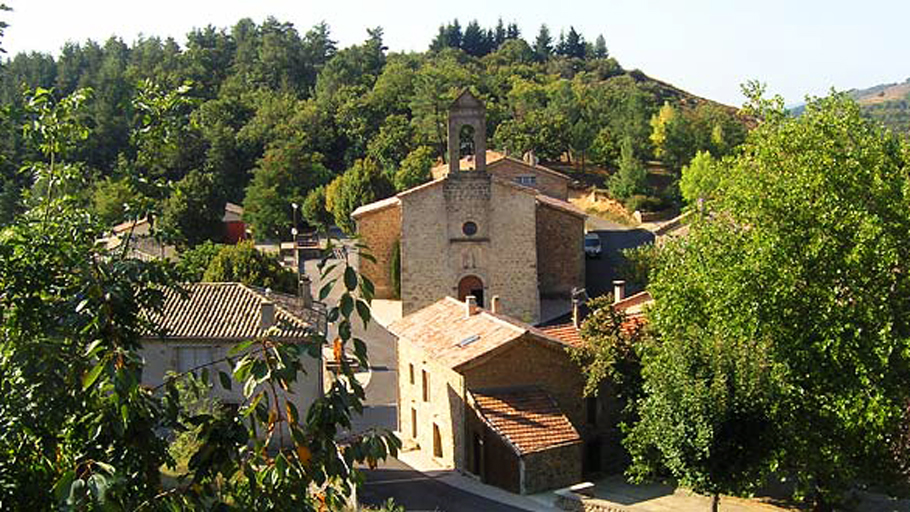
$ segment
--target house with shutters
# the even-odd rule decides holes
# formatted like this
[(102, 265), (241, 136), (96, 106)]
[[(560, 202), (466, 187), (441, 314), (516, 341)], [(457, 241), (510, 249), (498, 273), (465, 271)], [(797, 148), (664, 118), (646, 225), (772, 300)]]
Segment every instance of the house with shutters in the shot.
[[(488, 299), (496, 294), (503, 299), (504, 313), (528, 323), (535, 323), (568, 311), (572, 288), (584, 288), (585, 260), (582, 248), (586, 214), (566, 201), (568, 178), (548, 169), (486, 150), (486, 122), (484, 104), (466, 90), (450, 105), (448, 125), (448, 164), (430, 182), (404, 191), (392, 197), (363, 206), (353, 212), (359, 235), (377, 261), (360, 260), (360, 271), (375, 284), (377, 298), (401, 298), (403, 315), (415, 312), (449, 295), (463, 300), (469, 295), (476, 297), (479, 307), (489, 306)], [(400, 276), (392, 275), (396, 268), (400, 269)], [(401, 290), (395, 288), (396, 277)], [(488, 164), (488, 154), (494, 161)]]
[(398, 422), (405, 449), (420, 450), (442, 467), (467, 472), (487, 483), (518, 493), (533, 493), (580, 483), (584, 474), (606, 468), (616, 452), (606, 449), (616, 429), (609, 419), (611, 403), (583, 397), (584, 377), (566, 350), (574, 344), (503, 314), (499, 297), (492, 297), (490, 309), (480, 308), (471, 296), (465, 302), (447, 296), (389, 325), (388, 330), (397, 337), (399, 389)]
[[(306, 307), (299, 297), (257, 289), (238, 283), (192, 283), (182, 285), (183, 292), (171, 289), (166, 289), (163, 309), (144, 313), (162, 329), (161, 334), (149, 334), (143, 337), (140, 353), (144, 361), (142, 384), (149, 387), (162, 386), (169, 372), (180, 373), (192, 372), (215, 361), (222, 361), (236, 344), (249, 340), (267, 338), (275, 342), (309, 345), (313, 343), (313, 333), (324, 328), (320, 313)], [(279, 391), (302, 412), (323, 394), (323, 374), (320, 346), (301, 358), (304, 373), (298, 376), (298, 381), (287, 391)], [(213, 396), (226, 406), (236, 406), (244, 402), (242, 386), (234, 385), (229, 391), (216, 384), (212, 390)], [(231, 373), (231, 366), (225, 361), (208, 367), (211, 375), (221, 371)]]

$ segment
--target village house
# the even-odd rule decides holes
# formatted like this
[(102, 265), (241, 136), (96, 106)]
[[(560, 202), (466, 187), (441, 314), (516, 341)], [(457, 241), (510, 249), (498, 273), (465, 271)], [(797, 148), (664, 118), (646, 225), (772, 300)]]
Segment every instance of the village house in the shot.
[[(452, 104), (449, 114), (447, 171), (437, 171), (438, 177), (430, 182), (404, 191), (393, 197), (362, 206), (353, 212), (358, 232), (377, 261), (360, 260), (360, 269), (375, 285), (377, 298), (401, 298), (403, 315), (410, 314), (449, 295), (463, 300), (469, 295), (474, 295), (482, 308), (493, 295), (502, 296), (504, 313), (531, 324), (567, 311), (572, 288), (584, 286), (585, 261), (582, 247), (586, 214), (565, 200), (568, 179), (551, 170), (492, 153), (494, 164), (487, 165), (485, 108), (482, 103), (466, 90)], [(393, 276), (396, 258), (401, 276)], [(395, 288), (396, 277), (401, 290)]]
[[(185, 294), (170, 289), (166, 290), (163, 308), (160, 312), (148, 312), (149, 317), (164, 331), (162, 335), (147, 335), (142, 340), (141, 355), (144, 361), (142, 384), (151, 387), (161, 386), (169, 372), (185, 373), (226, 357), (231, 348), (243, 341), (265, 337), (283, 343), (311, 344), (314, 332), (321, 327), (318, 313), (305, 307), (297, 297), (252, 288), (239, 283), (191, 283), (182, 286)], [(301, 360), (304, 373), (299, 375), (296, 384), (284, 395), (301, 411), (306, 411), (310, 405), (323, 394), (323, 374), (320, 350), (314, 350), (315, 356), (304, 355)], [(236, 406), (244, 402), (241, 385), (235, 385), (228, 391), (216, 383), (211, 393), (226, 406)], [(210, 373), (224, 371), (230, 374), (231, 368), (225, 361), (210, 367)]]
[(582, 396), (584, 378), (578, 366), (570, 359), (567, 349), (571, 344), (501, 313), (499, 297), (493, 297), (490, 310), (479, 308), (471, 295), (463, 302), (447, 296), (389, 325), (389, 330), (398, 338), (399, 428), (406, 448), (420, 450), (442, 467), (473, 473), (483, 481), (517, 493), (533, 493), (581, 482), (585, 471), (599, 471), (612, 454), (603, 449), (603, 438), (611, 433), (608, 406)]

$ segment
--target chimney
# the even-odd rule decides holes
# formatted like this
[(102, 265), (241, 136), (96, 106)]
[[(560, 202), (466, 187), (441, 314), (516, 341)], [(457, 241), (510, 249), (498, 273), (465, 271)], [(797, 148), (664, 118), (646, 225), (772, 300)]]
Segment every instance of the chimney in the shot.
[(307, 309), (312, 308), (313, 302), (312, 294), (310, 286), (311, 282), (310, 278), (304, 273), (299, 273), (298, 292), (298, 298), (301, 307)]
[(501, 301), (500, 296), (494, 295), (491, 299), (491, 312), (495, 314), (502, 314), (501, 307)]
[(529, 150), (523, 155), (523, 159), (525, 163), (531, 166), (536, 166), (538, 162), (537, 158), (533, 151), (534, 150)]
[(576, 329), (580, 327), (580, 312), (581, 300), (573, 296), (572, 301), (572, 321), (573, 325)]
[(626, 298), (625, 295), (625, 280), (613, 280), (614, 290), (614, 304)]
[(275, 325), (275, 304), (270, 301), (262, 301), (260, 304), (261, 317), (260, 328), (263, 330), (267, 330)]
[(466, 310), (466, 317), (469, 317), (477, 313), (478, 307), (477, 309), (477, 304), (476, 297), (472, 295), (468, 295), (465, 300)]

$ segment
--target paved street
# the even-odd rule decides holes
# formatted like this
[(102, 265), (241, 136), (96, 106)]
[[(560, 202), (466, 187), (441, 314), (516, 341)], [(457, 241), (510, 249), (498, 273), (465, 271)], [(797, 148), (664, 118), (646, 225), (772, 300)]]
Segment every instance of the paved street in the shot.
[[(586, 287), (589, 297), (595, 297), (607, 293), (612, 293), (613, 289), (612, 281), (618, 278), (617, 270), (624, 260), (621, 250), (639, 246), (654, 241), (654, 235), (649, 230), (638, 228), (632, 228), (594, 217), (590, 217), (588, 223), (588, 229), (599, 235), (604, 252), (599, 259), (588, 258), (586, 262)], [(629, 285), (626, 292), (631, 294), (640, 291)]]
[[(370, 365), (363, 416), (354, 417), (353, 424), (354, 433), (370, 427), (379, 427), (395, 430), (397, 426), (397, 361), (394, 337), (376, 321), (371, 321), (365, 330), (359, 318), (355, 316), (353, 330), (353, 335), (365, 341)], [(318, 296), (318, 291), (321, 287), (316, 260), (306, 261), (304, 265), (307, 275), (312, 279), (314, 296)], [(325, 301), (329, 305), (334, 304), (340, 295), (343, 285), (339, 285)], [(329, 326), (328, 339), (334, 339), (335, 333), (334, 326)], [(343, 268), (338, 268), (335, 272), (340, 272)]]
[(524, 510), (482, 497), (459, 489), (436, 480), (413, 469), (396, 459), (391, 459), (375, 470), (366, 470), (367, 482), (358, 490), (360, 503), (374, 506), (383, 504), (388, 498), (393, 498), (397, 504), (403, 506), (409, 511), (472, 512), (518, 512)]

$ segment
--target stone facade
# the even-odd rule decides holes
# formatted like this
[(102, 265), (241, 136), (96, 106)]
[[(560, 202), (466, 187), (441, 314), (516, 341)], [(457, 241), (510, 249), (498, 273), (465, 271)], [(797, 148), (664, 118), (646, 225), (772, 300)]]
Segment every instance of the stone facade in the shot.
[[(476, 276), (483, 284), (483, 294), (486, 301), (495, 295), (503, 297), (503, 313), (532, 323), (539, 318), (540, 308), (537, 280), (536, 202), (533, 194), (523, 192), (491, 178), (488, 174), (471, 171), (448, 177), (415, 193), (405, 193), (399, 196), (401, 203), (402, 312), (406, 315), (430, 304), (445, 296), (459, 296), (458, 283), (467, 276)], [(466, 222), (472, 222), (476, 228), (474, 235), (465, 235)]]
[(539, 290), (542, 298), (571, 298), (572, 287), (585, 288), (585, 261), (583, 245), (585, 218), (564, 212), (544, 204), (537, 207), (537, 258), (539, 269)]
[(375, 289), (375, 297), (380, 299), (397, 298), (391, 278), (391, 264), (394, 244), (399, 241), (401, 230), (401, 208), (399, 203), (390, 203), (382, 208), (357, 218), (357, 231), (367, 243), (370, 252), (377, 261), (373, 262), (365, 258), (359, 258), (360, 271), (373, 282)]
[[(399, 417), (399, 430), (402, 435), (402, 441), (413, 441), (422, 452), (430, 456), (444, 468), (464, 468), (464, 437), (465, 397), (464, 380), (457, 372), (434, 361), (433, 357), (414, 344), (400, 341), (397, 345), (399, 389), (398, 411)], [(434, 424), (439, 430), (442, 456), (437, 458), (434, 454)], [(424, 371), (427, 376), (429, 387), (427, 396), (428, 400), (424, 400)], [(412, 411), (416, 411), (416, 428), (417, 437), (413, 436), (415, 424), (412, 420)], [(413, 382), (411, 379), (413, 369)]]
[[(558, 346), (547, 346), (540, 342), (524, 339), (520, 342), (513, 343), (505, 350), (483, 362), (463, 370), (465, 385), (470, 389), (498, 388), (502, 387), (537, 386), (549, 393), (562, 411), (577, 428), (585, 424), (585, 404), (581, 394), (584, 384), (584, 378), (579, 368), (569, 357), (565, 349)], [(527, 333), (526, 337), (535, 336)]]
[(521, 494), (532, 494), (562, 487), (567, 487), (579, 483), (582, 479), (581, 463), (582, 446), (577, 444), (552, 448), (548, 450), (527, 454), (521, 458)]
[[(463, 300), (466, 295), (476, 295), (480, 307), (487, 307), (493, 295), (502, 298), (502, 313), (529, 323), (540, 322), (541, 297), (567, 298), (573, 287), (584, 286), (584, 214), (563, 201), (567, 194), (568, 178), (558, 173), (514, 159), (501, 157), (488, 168), (486, 163), (485, 116), (482, 103), (465, 91), (453, 104), (449, 114), (449, 160), (447, 172), (432, 182), (401, 192), (397, 196), (358, 208), (353, 214), (361, 237), (376, 258), (376, 263), (361, 261), (361, 271), (375, 283), (377, 298), (391, 298), (393, 294), (390, 276), (392, 249), (396, 240), (400, 240), (402, 313), (406, 316), (448, 295)], [(515, 184), (523, 176), (533, 176), (536, 188)], [(472, 151), (465, 159), (458, 159), (465, 150)]]
[[(534, 188), (544, 194), (564, 201), (568, 200), (568, 188), (569, 178), (555, 171), (550, 170), (538, 165), (532, 165), (510, 157), (506, 157), (488, 164), (488, 172), (500, 178)], [(528, 177), (533, 177), (533, 184), (528, 182)]]

